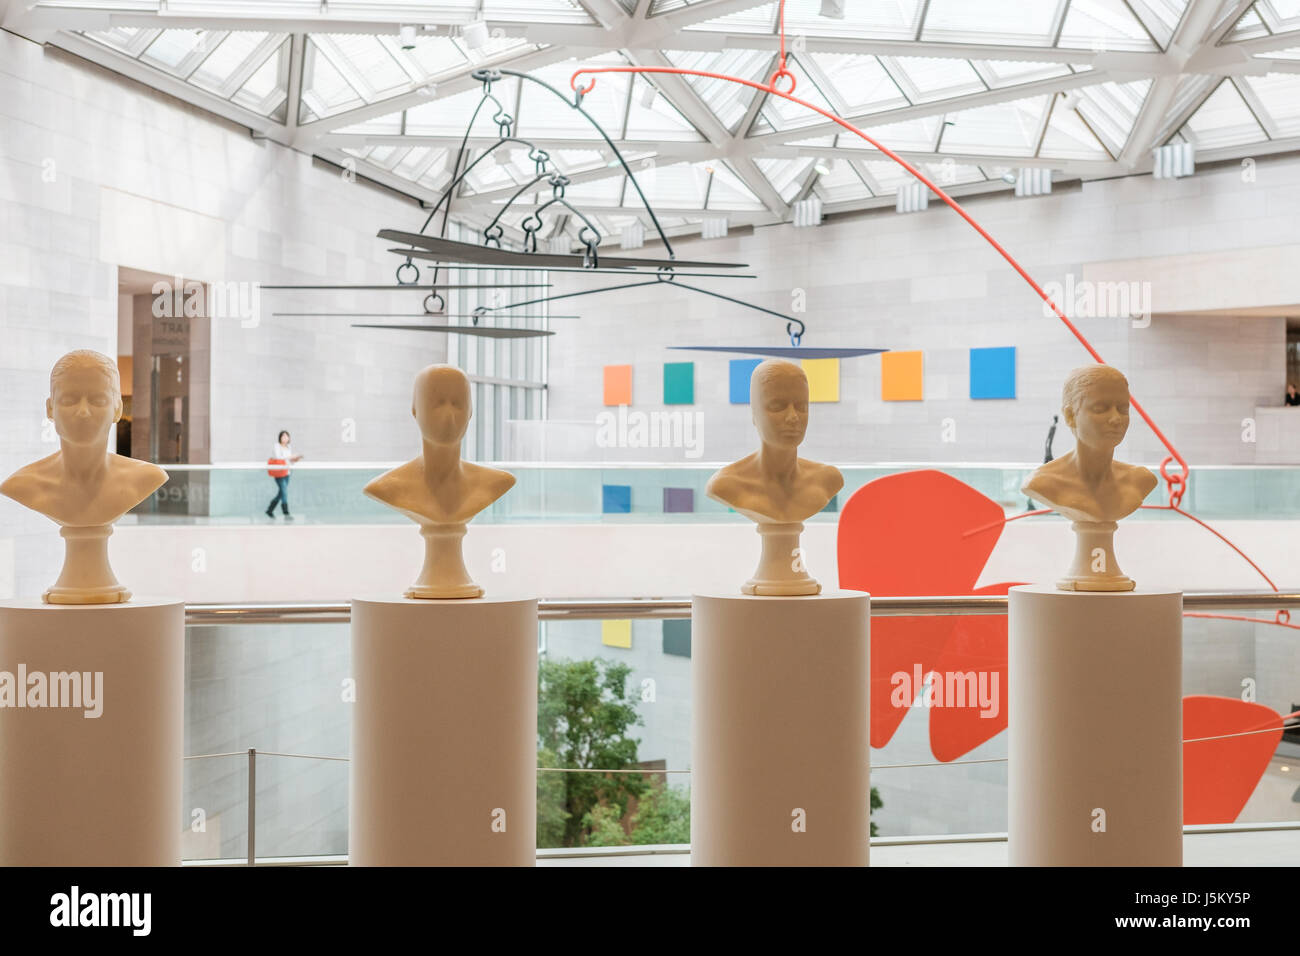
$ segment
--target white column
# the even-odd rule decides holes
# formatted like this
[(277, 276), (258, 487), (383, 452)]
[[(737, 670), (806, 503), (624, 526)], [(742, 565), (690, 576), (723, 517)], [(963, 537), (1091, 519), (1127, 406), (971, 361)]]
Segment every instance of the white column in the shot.
[(352, 603), (352, 673), (356, 682), (350, 772), (350, 863), (357, 865), (536, 865), (537, 599), (490, 598), (437, 600), (388, 598), (355, 599)]
[(728, 594), (694, 595), (692, 616), (693, 721), (691, 853), (693, 865), (867, 865), (869, 850), (869, 596), (860, 592), (833, 591), (816, 595), (780, 597)]
[(1180, 591), (1075, 592), (1042, 585), (1016, 586), (1009, 593), (1008, 717), (1009, 721), (1009, 858), (1012, 865), (1182, 866), (1182, 715), (1181, 688), (1182, 595)]
[(184, 606), (176, 600), (137, 598), (126, 604), (64, 605), (13, 601), (0, 604), (0, 866), (177, 866), (181, 857), (184, 715)]

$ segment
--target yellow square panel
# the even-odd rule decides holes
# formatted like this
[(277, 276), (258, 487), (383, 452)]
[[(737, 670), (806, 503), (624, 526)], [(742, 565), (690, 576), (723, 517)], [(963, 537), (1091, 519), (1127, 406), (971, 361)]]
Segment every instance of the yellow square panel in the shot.
[(840, 359), (836, 358), (825, 358), (823, 359), (802, 359), (801, 364), (808, 380), (810, 393), (810, 402), (839, 402)]
[(626, 620), (608, 620), (602, 621), (601, 634), (603, 645), (607, 646), (627, 649), (631, 649), (631, 619)]
[(923, 353), (919, 351), (891, 351), (882, 353), (882, 400), (887, 401), (910, 401), (923, 399)]

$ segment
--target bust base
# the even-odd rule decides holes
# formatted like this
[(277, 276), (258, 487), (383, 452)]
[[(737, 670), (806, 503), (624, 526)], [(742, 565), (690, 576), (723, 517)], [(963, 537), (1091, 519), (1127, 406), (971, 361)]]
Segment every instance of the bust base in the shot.
[(749, 579), (741, 588), (741, 592), (745, 594), (763, 596), (794, 596), (815, 595), (820, 593), (821, 587), (820, 582), (810, 578), (805, 581), (778, 581)]
[(68, 605), (89, 605), (127, 603), (133, 593), (123, 585), (112, 585), (95, 588), (62, 587), (54, 584), (42, 594), (42, 601), (47, 604)]
[(1136, 584), (1134, 580), (1125, 576), (1121, 575), (1113, 578), (1105, 578), (1093, 576), (1068, 577), (1060, 579), (1056, 582), (1057, 589), (1067, 591), (1106, 592), (1121, 592), (1135, 590)]
[(481, 597), (484, 593), (484, 589), (476, 583), (444, 587), (433, 585), (413, 585), (404, 592), (404, 597), (410, 599), (430, 600), (435, 599), (469, 599)]

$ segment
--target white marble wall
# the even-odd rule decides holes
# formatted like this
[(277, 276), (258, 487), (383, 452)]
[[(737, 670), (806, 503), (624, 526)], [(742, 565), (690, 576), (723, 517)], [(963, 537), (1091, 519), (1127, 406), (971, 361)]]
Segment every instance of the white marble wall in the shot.
[[(1082, 347), (1056, 318), (1044, 316), (1041, 299), (971, 227), (939, 202), (926, 211), (908, 216), (885, 210), (798, 230), (784, 224), (715, 240), (676, 243), (678, 258), (746, 262), (758, 279), (698, 280), (699, 285), (781, 311), (792, 310), (797, 289), (806, 295), (807, 346), (878, 347), (925, 352), (925, 401), (882, 402), (878, 356), (843, 360), (839, 403), (814, 405), (806, 450), (811, 457), (832, 461), (1038, 461), (1065, 372), (1090, 360)], [(1193, 310), (1271, 307), (1300, 303), (1300, 272), (1294, 269), (1295, 216), (1300, 205), (1300, 157), (1261, 158), (1249, 183), (1236, 165), (1202, 169), (1192, 178), (1174, 181), (1140, 177), (1067, 186), (1048, 197), (1019, 199), (1006, 195), (970, 198), (967, 208), (1040, 283), (1134, 281), (1148, 284), (1154, 318), (1145, 326), (1126, 317), (1079, 316), (1077, 324), (1106, 360), (1128, 373), (1134, 394), (1194, 465), (1293, 461), (1276, 448), (1241, 441), (1242, 423), (1259, 406), (1280, 405), (1285, 382), (1285, 320), (1281, 317), (1174, 317)], [(753, 450), (748, 408), (728, 404), (727, 356), (671, 351), (669, 345), (787, 345), (782, 321), (687, 292), (658, 287), (570, 300), (584, 321), (564, 324), (551, 346), (550, 417), (589, 424), (602, 409), (602, 366), (634, 365), (633, 411), (679, 410), (662, 404), (662, 363), (696, 361), (696, 406), (704, 417), (704, 460), (726, 460)], [(969, 399), (968, 348), (1013, 345), (1018, 348), (1018, 397), (1014, 400)], [(591, 458), (684, 459), (683, 449), (642, 449), (634, 453), (595, 447), (595, 424), (558, 425), (556, 447)], [(1157, 461), (1164, 453), (1137, 417), (1123, 453), (1136, 460)], [(597, 279), (557, 277), (558, 291), (597, 285)], [(1056, 454), (1071, 448), (1071, 435), (1059, 429)], [(955, 441), (944, 442), (944, 422), (955, 424)]]
[[(49, 369), (59, 355), (76, 347), (117, 354), (117, 268), (121, 266), (205, 281), (279, 284), (381, 283), (391, 281), (398, 261), (374, 235), (383, 226), (418, 226), (424, 215), (414, 202), (318, 166), (305, 154), (251, 138), (247, 131), (97, 67), (0, 31), (0, 376), (0, 474), (53, 451), (42, 425)], [(353, 319), (275, 318), (274, 312), (419, 311), (419, 294), (282, 294), (262, 291), (257, 321), (213, 320), (211, 367), (211, 458), (215, 461), (264, 460), (280, 427), (292, 430), (296, 449), (316, 460), (388, 460), (406, 452), (410, 445), (409, 390), (415, 370), (446, 355), (445, 335), (350, 329)], [(31, 594), (43, 588), (59, 542), (46, 521), (5, 500), (0, 502), (0, 539), (14, 539), (15, 570), (0, 560), (0, 594)]]

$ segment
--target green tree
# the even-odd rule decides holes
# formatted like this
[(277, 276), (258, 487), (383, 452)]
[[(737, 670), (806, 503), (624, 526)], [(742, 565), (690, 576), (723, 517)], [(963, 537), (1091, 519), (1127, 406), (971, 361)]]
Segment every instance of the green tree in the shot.
[(690, 844), (690, 793), (688, 789), (676, 789), (664, 783), (652, 787), (639, 799), (638, 806), (632, 820), (631, 842), (638, 845), (659, 844)]
[[(565, 808), (566, 802), (564, 774), (552, 772), (538, 772), (537, 777), (537, 846), (542, 847), (554, 847), (562, 845), (569, 814)], [(555, 752), (543, 747), (538, 749), (537, 766), (551, 768), (558, 766)]]
[[(554, 768), (619, 770), (636, 767), (639, 739), (628, 736), (628, 729), (643, 722), (627, 689), (630, 666), (601, 660), (544, 659), (539, 662), (538, 717), (539, 755), (548, 750), (554, 757)], [(648, 786), (642, 775), (623, 773), (565, 773), (539, 775), (563, 777), (563, 837), (559, 845), (574, 846), (586, 843), (595, 826), (608, 836), (604, 815), (592, 812), (603, 804), (617, 821), (625, 816), (630, 798), (642, 794)], [(547, 833), (555, 833), (561, 821), (559, 815), (547, 821)], [(544, 829), (539, 819), (538, 833), (541, 838)]]
[[(883, 801), (876, 787), (870, 787), (870, 802), (869, 813), (874, 814), (875, 810), (883, 808)], [(873, 820), (870, 824), (870, 836), (878, 836), (878, 828), (877, 823)]]

